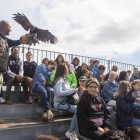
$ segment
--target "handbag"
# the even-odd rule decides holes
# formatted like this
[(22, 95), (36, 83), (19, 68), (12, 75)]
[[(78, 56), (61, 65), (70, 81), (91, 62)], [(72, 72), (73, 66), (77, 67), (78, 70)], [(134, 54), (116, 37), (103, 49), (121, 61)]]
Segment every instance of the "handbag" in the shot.
[[(71, 104), (72, 105), (77, 105), (79, 101), (79, 97), (77, 93), (72, 93), (72, 94), (65, 97), (58, 105), (58, 108), (60, 104), (63, 105), (68, 104), (68, 109), (62, 111), (66, 111), (69, 110)], [(68, 83), (65, 83), (65, 80), (64, 83), (66, 84)]]
[(135, 117), (140, 119), (140, 107), (136, 106), (138, 107), (134, 107), (133, 110), (132, 108), (133, 114)]

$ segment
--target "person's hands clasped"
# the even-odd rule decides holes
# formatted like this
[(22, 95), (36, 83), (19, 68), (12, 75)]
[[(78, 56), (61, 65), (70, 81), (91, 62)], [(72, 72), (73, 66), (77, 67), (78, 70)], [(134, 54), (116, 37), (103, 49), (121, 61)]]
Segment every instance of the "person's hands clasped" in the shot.
[(98, 127), (98, 131), (99, 131), (103, 133), (104, 133), (104, 129), (100, 127)]
[(44, 88), (45, 86), (46, 88), (46, 80), (44, 80), (42, 84)]
[(104, 129), (104, 133), (108, 132), (109, 130), (110, 132), (110, 129), (106, 127)]
[(22, 82), (24, 80), (22, 76), (21, 75), (17, 75), (15, 76), (18, 82)]

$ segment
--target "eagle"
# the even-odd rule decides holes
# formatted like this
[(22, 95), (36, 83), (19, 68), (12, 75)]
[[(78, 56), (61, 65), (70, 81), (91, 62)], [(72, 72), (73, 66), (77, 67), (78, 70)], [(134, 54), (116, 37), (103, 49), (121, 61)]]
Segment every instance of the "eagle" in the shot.
[(37, 43), (39, 44), (39, 41), (45, 42), (46, 44), (46, 42), (49, 43), (50, 41), (50, 44), (56, 44), (58, 42), (58, 38), (54, 36), (54, 35), (49, 32), (49, 30), (44, 30), (37, 27), (33, 25), (32, 24), (28, 19), (22, 12), (22, 14), (18, 13), (16, 14), (12, 14), (14, 15), (13, 19), (23, 27), (26, 31), (30, 30), (29, 33), (29, 34), (33, 34), (35, 35), (32, 41), (28, 43), (30, 44), (29, 45), (30, 47), (33, 43), (35, 47), (36, 42)]

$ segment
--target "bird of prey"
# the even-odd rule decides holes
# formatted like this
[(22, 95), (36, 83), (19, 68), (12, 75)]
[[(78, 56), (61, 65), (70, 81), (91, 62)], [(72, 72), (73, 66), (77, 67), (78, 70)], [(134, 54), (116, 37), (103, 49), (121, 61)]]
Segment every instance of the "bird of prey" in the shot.
[(29, 34), (34, 34), (35, 36), (33, 40), (29, 43), (29, 46), (31, 46), (33, 42), (34, 46), (36, 43), (39, 43), (38, 40), (47, 43), (45, 42), (49, 43), (50, 42), (52, 44), (56, 44), (58, 42), (58, 38), (53, 35), (48, 31), (50, 30), (44, 30), (37, 27), (33, 25), (32, 24), (28, 19), (22, 12), (22, 14), (18, 13), (17, 14), (13, 14), (15, 17), (12, 18), (17, 22), (27, 31), (30, 29)]

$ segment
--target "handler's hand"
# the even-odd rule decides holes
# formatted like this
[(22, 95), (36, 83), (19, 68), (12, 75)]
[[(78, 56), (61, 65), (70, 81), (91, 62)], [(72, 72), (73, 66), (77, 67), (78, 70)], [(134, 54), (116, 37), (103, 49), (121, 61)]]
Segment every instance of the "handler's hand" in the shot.
[(98, 127), (98, 131), (99, 131), (103, 133), (104, 133), (104, 129), (100, 127)]
[(136, 97), (136, 96), (135, 92), (132, 92), (132, 97)]

